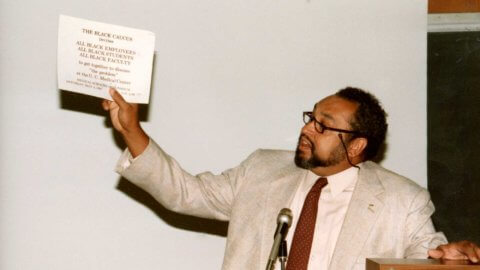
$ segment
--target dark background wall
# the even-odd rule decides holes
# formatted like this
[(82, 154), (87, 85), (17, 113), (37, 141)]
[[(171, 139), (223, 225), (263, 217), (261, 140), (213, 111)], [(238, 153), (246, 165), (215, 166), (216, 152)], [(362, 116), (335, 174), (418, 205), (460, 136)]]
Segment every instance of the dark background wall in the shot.
[(444, 232), (450, 241), (468, 239), (480, 243), (480, 32), (458, 32), (456, 33), (428, 33), (428, 40), (428, 166), (428, 186), (437, 209), (433, 219), (437, 229)]

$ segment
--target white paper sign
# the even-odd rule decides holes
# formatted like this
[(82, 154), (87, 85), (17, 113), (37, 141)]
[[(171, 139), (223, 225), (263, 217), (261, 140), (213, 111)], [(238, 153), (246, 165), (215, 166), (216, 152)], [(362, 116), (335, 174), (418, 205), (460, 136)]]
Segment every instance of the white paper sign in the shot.
[(116, 88), (128, 102), (137, 103), (149, 103), (155, 36), (152, 32), (92, 21), (61, 15), (60, 14), (58, 40), (58, 87), (61, 89), (107, 99), (111, 99), (108, 90), (111, 86)]

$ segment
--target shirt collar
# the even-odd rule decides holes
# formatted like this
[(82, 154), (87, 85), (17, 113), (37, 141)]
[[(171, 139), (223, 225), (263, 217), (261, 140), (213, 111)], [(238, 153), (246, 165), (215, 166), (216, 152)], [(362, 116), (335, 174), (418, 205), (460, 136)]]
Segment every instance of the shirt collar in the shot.
[[(325, 185), (324, 191), (330, 192), (333, 198), (346, 190), (353, 191), (358, 178), (358, 168), (354, 167), (351, 167), (347, 169), (333, 175), (327, 176), (328, 183), (326, 187)], [(319, 176), (310, 171), (309, 170), (308, 181), (312, 185), (315, 183)]]

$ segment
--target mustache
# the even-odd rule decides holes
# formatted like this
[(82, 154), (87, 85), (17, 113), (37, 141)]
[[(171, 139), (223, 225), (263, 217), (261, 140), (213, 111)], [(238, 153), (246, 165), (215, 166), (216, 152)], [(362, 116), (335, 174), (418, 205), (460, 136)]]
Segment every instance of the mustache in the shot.
[(299, 137), (298, 142), (299, 145), (301, 143), (299, 142), (303, 139), (308, 141), (312, 147), (314, 146), (314, 142), (306, 135), (305, 134), (301, 134)]

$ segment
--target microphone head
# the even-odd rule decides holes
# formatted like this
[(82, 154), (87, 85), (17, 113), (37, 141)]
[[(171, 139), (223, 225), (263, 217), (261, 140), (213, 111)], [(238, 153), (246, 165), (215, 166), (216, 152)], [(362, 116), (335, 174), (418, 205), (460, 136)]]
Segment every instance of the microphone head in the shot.
[(290, 227), (292, 222), (292, 212), (291, 210), (287, 208), (284, 208), (280, 210), (280, 211), (277, 218), (277, 224), (282, 224), (282, 223), (287, 225), (287, 227)]

